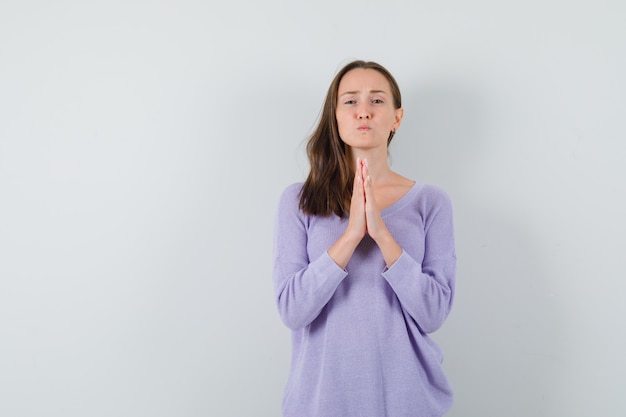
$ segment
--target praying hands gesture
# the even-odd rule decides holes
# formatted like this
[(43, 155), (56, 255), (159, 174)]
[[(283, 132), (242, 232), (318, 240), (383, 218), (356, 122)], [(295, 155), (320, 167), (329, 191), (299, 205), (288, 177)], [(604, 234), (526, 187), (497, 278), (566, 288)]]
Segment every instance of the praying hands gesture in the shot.
[(348, 225), (345, 232), (328, 251), (329, 255), (341, 268), (345, 268), (355, 249), (363, 238), (367, 234), (376, 242), (389, 268), (401, 256), (402, 250), (387, 228), (382, 218), (376, 203), (374, 188), (369, 172), (367, 160), (357, 159)]

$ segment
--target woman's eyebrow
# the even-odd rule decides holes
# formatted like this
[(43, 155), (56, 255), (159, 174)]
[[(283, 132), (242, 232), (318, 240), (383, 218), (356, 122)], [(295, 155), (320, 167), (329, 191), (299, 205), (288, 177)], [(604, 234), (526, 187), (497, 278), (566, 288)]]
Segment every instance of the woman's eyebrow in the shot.
[[(357, 94), (361, 92), (358, 90), (354, 91), (349, 91), (341, 93), (340, 96)], [(382, 90), (370, 90), (369, 93), (372, 94), (387, 94), (386, 91)]]

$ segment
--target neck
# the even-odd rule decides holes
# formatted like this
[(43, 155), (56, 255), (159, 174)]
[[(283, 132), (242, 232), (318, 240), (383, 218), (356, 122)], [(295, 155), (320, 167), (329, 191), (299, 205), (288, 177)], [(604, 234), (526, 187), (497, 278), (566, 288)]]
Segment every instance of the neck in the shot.
[(385, 182), (390, 176), (392, 172), (388, 164), (388, 155), (385, 148), (384, 152), (367, 151), (358, 149), (352, 149), (351, 155), (352, 167), (356, 166), (356, 159), (367, 160), (368, 166), (369, 174), (375, 184), (380, 184)]

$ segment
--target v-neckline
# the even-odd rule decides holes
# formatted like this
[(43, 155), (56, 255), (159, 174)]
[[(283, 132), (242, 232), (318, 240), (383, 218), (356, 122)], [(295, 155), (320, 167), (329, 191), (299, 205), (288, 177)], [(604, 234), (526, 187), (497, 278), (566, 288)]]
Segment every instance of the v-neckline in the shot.
[(405, 201), (409, 200), (414, 193), (419, 189), (418, 183), (415, 180), (411, 187), (398, 199), (391, 204), (380, 211), (382, 217), (390, 214), (403, 207)]

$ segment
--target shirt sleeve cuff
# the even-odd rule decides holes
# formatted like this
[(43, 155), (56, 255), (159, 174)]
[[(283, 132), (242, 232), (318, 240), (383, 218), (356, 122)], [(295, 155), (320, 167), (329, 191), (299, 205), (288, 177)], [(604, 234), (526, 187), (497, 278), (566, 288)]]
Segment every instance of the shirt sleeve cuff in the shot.
[(330, 256), (326, 250), (319, 259), (320, 265), (319, 265), (321, 272), (330, 277), (336, 277), (341, 279), (345, 278), (348, 274), (348, 272), (340, 267), (336, 263)]

